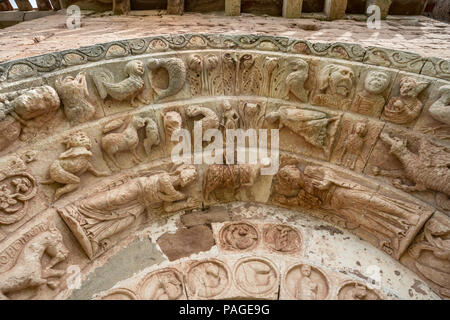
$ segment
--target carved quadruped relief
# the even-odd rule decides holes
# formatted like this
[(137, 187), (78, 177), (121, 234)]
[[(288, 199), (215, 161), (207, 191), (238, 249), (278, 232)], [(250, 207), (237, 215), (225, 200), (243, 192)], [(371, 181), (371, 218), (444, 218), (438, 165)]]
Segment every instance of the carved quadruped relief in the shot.
[(391, 98), (383, 111), (381, 119), (384, 120), (399, 124), (407, 125), (416, 120), (422, 111), (423, 103), (418, 97), (421, 92), (423, 92), (430, 83), (426, 81), (421, 81), (414, 77), (408, 76), (404, 76), (399, 83), (398, 95)]
[(321, 106), (329, 107), (344, 110), (348, 110), (350, 107), (354, 93), (355, 79), (355, 72), (349, 67), (336, 64), (328, 64), (320, 70), (317, 75), (315, 87), (312, 98), (312, 103)]
[(148, 275), (139, 283), (138, 288), (139, 298), (145, 300), (170, 300), (185, 299), (183, 280), (183, 277), (177, 269), (173, 268), (164, 268)]
[(213, 299), (218, 297), (227, 290), (231, 283), (229, 271), (225, 264), (215, 259), (211, 259), (209, 260), (194, 262), (190, 267), (186, 275), (186, 284), (187, 294), (189, 299)]
[(103, 300), (139, 300), (139, 298), (134, 292), (129, 289), (125, 288), (117, 288), (110, 291), (105, 295), (104, 296), (98, 297), (98, 299)]
[(51, 86), (46, 85), (44, 86), (34, 87), (27, 89), (23, 89), (7, 93), (0, 93), (0, 151), (11, 145), (18, 139), (25, 141), (35, 136), (40, 129), (52, 119), (53, 119), (60, 106), (60, 100), (58, 94)]
[(298, 100), (303, 103), (307, 103), (308, 101), (310, 91), (305, 88), (305, 83), (309, 76), (309, 67), (308, 63), (304, 60), (299, 58), (292, 58), (287, 61), (288, 67), (286, 82), (286, 87), (285, 99), (294, 99)]
[(146, 65), (150, 72), (148, 75), (151, 86), (154, 92), (154, 101), (159, 101), (171, 96), (174, 96), (182, 90), (185, 84), (187, 73), (185, 64), (182, 59), (173, 57), (171, 58), (152, 58), (148, 60)]
[(431, 134), (439, 139), (446, 140), (450, 140), (450, 85), (443, 85), (432, 95), (436, 96), (434, 102), (428, 103), (429, 107), (422, 115), (418, 121), (415, 128), (423, 132), (424, 133)]
[(92, 146), (90, 138), (83, 131), (77, 131), (66, 136), (62, 142), (65, 146), (65, 151), (59, 155), (58, 159), (53, 162), (49, 169), (49, 175), (50, 179), (39, 183), (44, 184), (50, 184), (57, 183), (65, 185), (56, 190), (53, 201), (55, 201), (65, 194), (74, 191), (79, 187), (80, 181), (80, 175), (87, 171), (98, 177), (108, 176), (109, 173), (96, 170), (91, 162), (92, 154), (91, 150)]
[(238, 164), (234, 165), (220, 164), (213, 164), (208, 166), (203, 178), (203, 197), (206, 202), (211, 200), (215, 201), (228, 199), (227, 194), (230, 194), (233, 199), (235, 199), (240, 190), (248, 191), (248, 188), (252, 187), (260, 176), (262, 168), (266, 166), (260, 162), (256, 164)]
[(331, 158), (332, 162), (356, 171), (361, 172), (364, 168), (367, 162), (371, 152), (384, 125), (382, 122), (359, 118), (354, 118), (347, 114), (345, 114), (341, 122), (341, 128), (337, 142), (333, 150)]
[(430, 284), (440, 296), (450, 299), (450, 219), (442, 213), (436, 212), (426, 223), (421, 233), (416, 238), (408, 250), (406, 254), (402, 257), (401, 262), (412, 270), (416, 272)]
[[(219, 118), (215, 111), (209, 108), (197, 105), (193, 105), (185, 108), (186, 115), (191, 118), (194, 118), (194, 121), (200, 121), (202, 126), (202, 138), (206, 131), (210, 129), (219, 129), (219, 123), (220, 125)], [(196, 120), (199, 116), (200, 120)]]
[(219, 243), (221, 247), (227, 250), (238, 250), (236, 251), (250, 250), (254, 249), (257, 245), (259, 241), (259, 234), (256, 227), (249, 223), (245, 222), (238, 222), (236, 223), (231, 223), (223, 226), (219, 232)]
[(287, 225), (279, 224), (269, 224), (263, 226), (263, 237), (265, 246), (271, 250), (277, 253), (285, 253), (289, 254), (299, 252), (301, 249), (301, 237), (299, 231), (294, 228)]
[(397, 188), (407, 192), (423, 191), (432, 190), (436, 192), (435, 200), (437, 206), (445, 210), (450, 210), (450, 170), (448, 167), (450, 156), (450, 149), (447, 147), (434, 142), (422, 136), (412, 136), (414, 144), (414, 152), (410, 150), (411, 146), (407, 138), (401, 135), (395, 135), (388, 132), (383, 132), (380, 136), (381, 141), (385, 146), (390, 154), (394, 156), (399, 162), (402, 170), (385, 170), (376, 166), (372, 168), (373, 174), (379, 176), (384, 176), (394, 178), (391, 183)]
[(79, 72), (75, 77), (71, 76), (59, 77), (55, 82), (55, 87), (63, 105), (65, 115), (69, 122), (76, 124), (83, 123), (93, 119), (97, 111), (97, 107), (91, 102), (85, 72)]
[(338, 299), (341, 300), (383, 300), (381, 294), (375, 290), (368, 288), (365, 284), (352, 281), (350, 281), (340, 287), (338, 294)]
[(140, 96), (144, 88), (145, 84), (144, 77), (145, 70), (144, 63), (138, 60), (132, 60), (127, 63), (124, 68), (124, 73), (126, 74), (127, 78), (119, 82), (115, 82), (114, 75), (112, 72), (104, 68), (96, 70), (91, 73), (94, 82), (100, 97), (104, 99), (109, 96), (118, 101), (126, 101), (130, 100), (132, 106), (137, 108), (136, 100), (144, 104), (148, 103)]
[(309, 209), (323, 209), (330, 210), (345, 221), (345, 227), (355, 231), (364, 239), (372, 243), (380, 249), (397, 258), (403, 253), (409, 243), (409, 238), (416, 232), (424, 218), (431, 215), (433, 211), (427, 209), (422, 205), (403, 200), (386, 192), (381, 193), (376, 186), (366, 186), (363, 181), (359, 181), (334, 170), (323, 166), (304, 164), (303, 169), (297, 164), (293, 162), (282, 165), (276, 177), (276, 181), (273, 187), (272, 200), (283, 205), (305, 207)]
[(223, 95), (223, 89), (220, 57), (215, 54), (209, 54), (205, 55), (197, 54), (193, 54), (187, 59), (188, 73), (191, 95), (192, 97), (210, 95), (208, 96)]
[(392, 78), (390, 72), (382, 70), (369, 70), (364, 80), (361, 90), (357, 91), (353, 100), (350, 111), (372, 117), (380, 117), (381, 113), (386, 102), (385, 97), (387, 89), (390, 87), (391, 79)]
[(278, 273), (277, 268), (270, 260), (263, 258), (252, 258), (243, 258), (237, 262), (234, 271), (234, 279), (236, 286), (248, 296), (257, 298), (258, 297), (270, 296), (277, 293), (278, 289)]
[(29, 204), (29, 201), (35, 197), (37, 192), (37, 183), (36, 178), (27, 171), (27, 167), (25, 163), (34, 160), (34, 157), (29, 159), (25, 158), (25, 161), (21, 158), (17, 156), (12, 156), (9, 161), (2, 163), (2, 167), (0, 170), (0, 225), (7, 225), (15, 223), (21, 220), (26, 215)]
[[(122, 168), (115, 157), (116, 153), (127, 151), (131, 153), (133, 162), (136, 164), (145, 160), (139, 156), (137, 151), (140, 141), (139, 134), (139, 130), (145, 127), (145, 137), (143, 141), (145, 150), (148, 156), (150, 156), (152, 147), (160, 144), (159, 130), (154, 120), (145, 115), (136, 114), (125, 118), (113, 120), (107, 123), (103, 128), (103, 133), (104, 135), (101, 140), (101, 147), (105, 156), (108, 160), (107, 162), (111, 170), (115, 171)], [(115, 130), (117, 132), (110, 132)]]
[[(322, 158), (327, 158), (330, 154), (331, 148), (340, 120), (341, 116), (336, 114), (329, 114), (322, 111), (292, 105), (290, 106), (286, 105), (278, 108), (275, 106), (271, 112), (268, 111), (265, 119), (268, 124), (272, 126), (278, 124), (278, 129), (280, 129), (280, 149), (316, 156)], [(297, 139), (301, 136), (301, 140)]]
[[(31, 229), (2, 252), (0, 254), (0, 300), (9, 299), (9, 294), (14, 294), (26, 289), (39, 287), (45, 285), (49, 286), (51, 289), (55, 289), (59, 284), (58, 278), (62, 278), (66, 271), (53, 269), (58, 263), (63, 261), (68, 257), (69, 253), (63, 242), (62, 236), (59, 230), (52, 224), (43, 223)], [(51, 258), (46, 266), (43, 263), (43, 257), (46, 253)]]
[(323, 271), (316, 267), (306, 264), (298, 264), (289, 268), (284, 277), (283, 282), (283, 286), (286, 290), (291, 298), (298, 300), (325, 300), (328, 296), (330, 291), (330, 287), (328, 280)]
[(118, 186), (114, 184), (111, 188), (107, 186), (104, 190), (70, 204), (57, 210), (60, 215), (69, 227), (87, 255), (91, 259), (102, 253), (111, 246), (111, 237), (122, 232), (134, 224), (137, 219), (145, 212), (149, 213), (157, 208), (162, 208), (163, 213), (171, 213), (200, 206), (200, 200), (186, 194), (184, 189), (193, 183), (197, 178), (197, 171), (194, 166), (181, 164), (172, 168), (171, 172), (163, 171), (158, 173), (144, 172), (130, 178)]

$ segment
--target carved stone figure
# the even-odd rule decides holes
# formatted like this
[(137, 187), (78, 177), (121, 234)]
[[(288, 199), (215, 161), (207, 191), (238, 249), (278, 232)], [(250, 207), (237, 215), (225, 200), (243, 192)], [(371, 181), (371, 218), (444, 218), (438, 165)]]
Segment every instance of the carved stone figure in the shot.
[(127, 63), (124, 68), (127, 78), (114, 84), (114, 75), (109, 70), (105, 69), (96, 70), (92, 75), (96, 87), (101, 98), (104, 99), (109, 95), (115, 100), (122, 101), (130, 100), (133, 107), (137, 107), (136, 99), (143, 104), (148, 103), (143, 99), (140, 96), (144, 88), (144, 75), (145, 71), (143, 62), (138, 60), (134, 60)]
[(192, 96), (207, 95), (213, 96), (223, 94), (222, 87), (222, 76), (220, 69), (219, 57), (213, 54), (209, 54), (205, 56), (202, 56), (198, 54), (194, 54), (188, 58), (188, 70), (191, 94)]
[[(6, 271), (0, 274), (0, 300), (8, 299), (7, 294), (30, 288), (45, 285), (47, 285), (54, 290), (57, 286), (59, 282), (48, 278), (59, 278), (65, 274), (65, 271), (52, 269), (55, 266), (66, 259), (69, 253), (67, 249), (64, 245), (62, 235), (55, 226), (51, 224), (47, 230), (35, 236), (24, 245), (13, 267)], [(45, 253), (49, 255), (51, 259), (45, 269), (42, 263), (42, 259)]]
[(179, 112), (174, 110), (171, 110), (170, 108), (162, 111), (163, 117), (164, 126), (166, 137), (166, 141), (170, 141), (171, 138), (173, 133), (177, 130), (181, 129), (182, 127), (182, 118)]
[(218, 129), (219, 127), (219, 119), (216, 113), (211, 109), (205, 107), (194, 105), (193, 106), (189, 106), (186, 108), (186, 112), (187, 116), (193, 118), (193, 117), (202, 116), (200, 120), (202, 125), (202, 136), (204, 136), (204, 133), (209, 129)]
[(289, 269), (284, 280), (284, 285), (287, 289), (292, 297), (298, 300), (324, 300), (328, 296), (329, 290), (328, 281), (322, 272), (318, 269), (307, 264), (302, 264), (300, 265), (296, 265)]
[(343, 110), (349, 110), (350, 105), (354, 88), (355, 75), (352, 69), (348, 67), (334, 64), (328, 64), (320, 72), (318, 76), (313, 98), (312, 103), (317, 105), (337, 108)]
[(230, 283), (228, 271), (224, 264), (216, 260), (207, 260), (193, 264), (187, 273), (186, 287), (191, 296), (206, 299), (210, 299), (218, 296), (226, 290)]
[(55, 81), (55, 88), (63, 104), (65, 115), (70, 122), (75, 124), (87, 122), (93, 118), (96, 112), (96, 106), (90, 101), (85, 72), (79, 72), (76, 77), (71, 76), (61, 77)]
[(139, 295), (141, 299), (146, 300), (174, 300), (182, 298), (184, 295), (184, 289), (182, 279), (182, 275), (176, 270), (172, 268), (167, 268), (151, 274), (149, 276), (145, 277), (139, 285)]
[(400, 81), (400, 91), (399, 89), (400, 96), (391, 98), (384, 110), (382, 115), (382, 119), (398, 124), (408, 124), (414, 120), (419, 116), (423, 106), (422, 102), (418, 99), (418, 95), (429, 85), (429, 82), (423, 82), (419, 81), (415, 78), (407, 76), (402, 78)]
[(345, 143), (343, 143), (337, 151), (339, 154), (339, 163), (344, 166), (353, 170), (354, 170), (357, 162), (361, 157), (361, 156), (366, 139), (368, 131), (367, 124), (366, 122), (359, 122), (354, 124), (351, 131), (345, 138)]
[(258, 242), (258, 233), (255, 227), (247, 223), (233, 223), (225, 226), (221, 229), (219, 237), (221, 246), (229, 250), (234, 250), (232, 249), (241, 250), (245, 250), (254, 248)]
[(230, 129), (234, 130), (239, 128), (239, 123), (240, 117), (237, 111), (234, 110), (229, 101), (224, 101), (223, 106), (222, 104), (224, 122), (222, 126), (226, 129)]
[[(445, 210), (450, 210), (450, 201), (448, 197), (450, 196), (450, 153), (448, 148), (434, 143), (423, 137), (419, 141), (418, 155), (412, 152), (407, 148), (407, 140), (396, 137), (392, 137), (388, 134), (384, 134), (379, 135), (381, 140), (390, 147), (389, 152), (395, 156), (402, 164), (404, 172), (400, 174), (396, 173), (392, 173), (375, 169), (374, 173), (386, 176), (391, 176), (396, 178), (393, 182), (394, 186), (400, 189), (408, 192), (419, 191), (423, 191), (430, 189), (438, 192), (436, 199), (437, 203)], [(404, 177), (416, 184), (414, 185), (408, 185), (403, 183), (401, 179)]]
[(218, 201), (214, 192), (217, 189), (231, 189), (234, 196), (240, 188), (247, 188), (253, 186), (260, 174), (260, 169), (265, 166), (260, 163), (256, 164), (239, 164), (235, 165), (217, 164), (209, 165), (204, 177), (203, 186), (203, 195), (205, 200), (209, 201), (211, 195), (215, 201)]
[(147, 118), (146, 121), (145, 131), (146, 137), (143, 142), (145, 151), (146, 151), (147, 156), (151, 157), (151, 151), (153, 146), (157, 146), (160, 145), (161, 140), (158, 126), (154, 120), (150, 118)]
[(408, 250), (409, 255), (414, 259), (414, 263), (415, 270), (426, 279), (433, 284), (438, 286), (438, 290), (439, 294), (450, 299), (450, 225), (449, 218), (443, 214), (435, 214), (425, 225), (422, 233), (418, 236), (413, 244)]
[(18, 138), (23, 141), (28, 140), (36, 134), (37, 130), (53, 119), (60, 105), (60, 100), (56, 91), (51, 86), (45, 86), (35, 87), (16, 91), (8, 93), (4, 93), (0, 94), (0, 151), (12, 144)]
[(162, 207), (163, 212), (170, 213), (198, 206), (198, 200), (188, 196), (179, 190), (193, 183), (197, 177), (197, 172), (194, 166), (188, 165), (180, 165), (170, 173), (165, 171), (147, 176), (139, 176), (128, 181), (118, 187), (112, 188), (78, 201), (59, 209), (58, 212), (72, 231), (87, 255), (91, 259), (108, 248), (110, 237), (121, 232), (133, 224), (137, 218), (145, 211), (150, 212), (151, 208)]
[(375, 70), (368, 72), (364, 82), (364, 89), (360, 92), (356, 93), (356, 95), (351, 106), (350, 110), (357, 113), (369, 116), (375, 117), (379, 117), (382, 111), (386, 101), (382, 94), (388, 87), (390, 83), (390, 76), (385, 72)]
[(261, 103), (255, 103), (245, 102), (239, 105), (240, 122), (240, 128), (244, 130), (253, 129), (260, 129), (263, 125), (266, 106), (264, 103), (260, 104)]
[(341, 288), (338, 293), (338, 299), (341, 300), (381, 300), (381, 297), (375, 291), (370, 289), (365, 285), (361, 283), (354, 282), (350, 282), (342, 287)]
[(436, 134), (436, 131), (441, 129), (450, 127), (450, 85), (445, 85), (440, 87), (439, 92), (440, 96), (439, 99), (434, 102), (430, 107), (428, 111), (433, 119), (444, 124), (434, 128), (429, 128), (424, 132), (431, 132), (439, 138), (446, 139), (450, 138), (448, 135), (442, 135)]
[(265, 245), (269, 247), (272, 251), (283, 253), (291, 253), (299, 251), (301, 246), (301, 239), (298, 231), (291, 227), (286, 225), (271, 225), (265, 226), (264, 235), (264, 241)]
[[(152, 58), (147, 61), (147, 68), (151, 71), (149, 75), (152, 88), (156, 93), (155, 101), (161, 100), (176, 94), (184, 87), (186, 78), (186, 67), (184, 63), (181, 59), (177, 58)], [(157, 86), (154, 77), (158, 75), (152, 75), (152, 73), (157, 71), (162, 68), (165, 69), (167, 73), (167, 85), (163, 88)]]
[(235, 281), (239, 289), (240, 289), (248, 295), (257, 297), (261, 295), (269, 294), (278, 284), (278, 275), (276, 269), (270, 261), (262, 258), (245, 258), (238, 262), (235, 271)]
[(343, 177), (328, 168), (316, 166), (306, 166), (303, 172), (295, 165), (288, 165), (280, 169), (277, 175), (278, 182), (274, 190), (276, 194), (274, 200), (286, 205), (297, 205), (309, 208), (321, 208), (330, 210), (347, 220), (347, 228), (353, 229), (361, 228), (376, 239), (375, 246), (398, 258), (406, 248), (407, 242), (403, 241), (410, 229), (417, 226), (422, 214), (432, 214), (419, 205), (395, 199), (355, 182)]
[[(139, 115), (134, 115), (126, 121), (122, 119), (112, 121), (104, 126), (103, 131), (104, 135), (101, 140), (101, 147), (106, 157), (113, 163), (116, 168), (110, 167), (113, 170), (122, 168), (115, 157), (115, 153), (127, 151), (132, 153), (134, 163), (138, 163), (144, 160), (137, 155), (137, 148), (140, 142), (138, 134), (138, 130), (144, 127), (146, 123), (146, 119), (145, 119)], [(119, 132), (107, 133), (117, 129), (119, 129)]]
[(288, 67), (289, 73), (286, 78), (286, 91), (285, 98), (288, 100), (291, 94), (301, 102), (304, 103), (308, 102), (309, 91), (305, 89), (305, 83), (308, 78), (309, 74), (309, 66), (307, 62), (298, 58), (294, 58), (296, 59), (291, 59), (288, 63)]
[(110, 175), (105, 172), (101, 172), (95, 169), (90, 160), (92, 156), (91, 147), (91, 142), (89, 138), (84, 132), (78, 131), (67, 136), (62, 143), (65, 145), (66, 151), (60, 154), (57, 160), (53, 162), (49, 169), (50, 180), (40, 182), (43, 184), (59, 183), (65, 185), (57, 189), (54, 196), (54, 201), (58, 200), (63, 195), (78, 189), (80, 182), (80, 176), (87, 171), (98, 177), (106, 176)]
[(266, 115), (266, 119), (269, 123), (273, 123), (279, 120), (279, 127), (280, 131), (285, 126), (295, 133), (301, 136), (305, 141), (314, 146), (319, 147), (325, 150), (327, 147), (327, 128), (330, 123), (339, 119), (339, 117), (335, 117), (331, 118), (324, 112), (306, 109), (302, 109), (288, 106), (282, 106), (276, 111), (274, 111)]

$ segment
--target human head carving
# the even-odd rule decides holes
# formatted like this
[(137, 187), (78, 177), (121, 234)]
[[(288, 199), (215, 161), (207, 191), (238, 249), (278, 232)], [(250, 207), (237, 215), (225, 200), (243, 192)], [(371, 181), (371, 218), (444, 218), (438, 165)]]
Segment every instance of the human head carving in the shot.
[(386, 73), (381, 71), (375, 70), (371, 70), (367, 75), (365, 79), (364, 86), (367, 92), (374, 94), (379, 94), (386, 90), (390, 82), (390, 78), (389, 74)]
[(351, 93), (355, 77), (353, 70), (351, 68), (334, 64), (329, 64), (322, 69), (319, 76), (319, 90), (325, 93), (329, 90), (331, 94), (336, 94), (340, 95), (344, 97), (348, 97)]

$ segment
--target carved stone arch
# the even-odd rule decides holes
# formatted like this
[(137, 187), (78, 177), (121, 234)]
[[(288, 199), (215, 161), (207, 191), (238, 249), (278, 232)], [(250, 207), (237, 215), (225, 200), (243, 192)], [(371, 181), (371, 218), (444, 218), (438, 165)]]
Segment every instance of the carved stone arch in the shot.
[[(448, 107), (448, 61), (382, 48), (364, 48), (355, 44), (313, 44), (303, 40), (267, 36), (198, 34), (154, 37), (93, 46), (0, 64), (0, 181), (0, 298), (68, 298), (117, 297), (135, 299), (164, 298), (272, 298), (330, 299), (354, 297), (365, 298), (426, 298), (449, 298), (449, 219), (450, 207), (449, 124), (441, 112)], [(222, 141), (227, 142), (228, 129), (255, 129), (257, 139), (268, 129), (268, 146), (275, 146), (275, 132), (279, 137), (279, 157), (260, 159), (254, 164), (173, 164), (172, 151), (181, 146), (170, 138), (179, 131), (188, 139), (200, 123), (203, 132), (215, 128), (215, 141), (197, 141), (192, 136), (186, 150), (197, 152)], [(40, 277), (21, 275), (35, 285), (23, 289), (11, 281), (21, 263), (31, 263), (30, 270), (42, 270)], [(366, 279), (379, 269), (393, 282), (375, 289)], [(142, 259), (133, 266), (123, 266), (120, 261), (139, 251)], [(99, 272), (111, 272), (110, 280), (102, 286), (96, 282)], [(39, 249), (38, 260), (25, 261), (30, 249)], [(215, 151), (228, 157), (225, 144)], [(371, 264), (375, 257), (385, 261), (385, 265)], [(276, 171), (266, 176), (264, 171), (275, 165)], [(245, 151), (254, 151), (247, 141), (243, 144)], [(334, 238), (340, 246), (323, 244)], [(371, 253), (359, 260), (362, 248)], [(343, 255), (333, 257), (332, 247)], [(190, 243), (186, 250), (176, 243)], [(130, 274), (143, 270), (137, 278)], [(411, 284), (406, 288), (399, 279)]]

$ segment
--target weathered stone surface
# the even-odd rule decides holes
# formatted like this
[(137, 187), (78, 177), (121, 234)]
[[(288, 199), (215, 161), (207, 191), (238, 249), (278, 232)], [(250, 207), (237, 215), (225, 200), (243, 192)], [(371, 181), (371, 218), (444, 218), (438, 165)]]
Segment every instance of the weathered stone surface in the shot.
[(158, 238), (157, 242), (164, 254), (168, 257), (170, 261), (176, 260), (180, 258), (189, 256), (202, 251), (208, 251), (213, 246), (215, 242), (210, 228), (206, 226), (201, 225), (185, 229), (180, 229), (174, 234), (167, 233)]
[(184, 214), (184, 215), (180, 217), (181, 222), (187, 227), (191, 227), (199, 225), (215, 223), (220, 222), (224, 222), (230, 220), (230, 214), (226, 208), (218, 207), (212, 207), (206, 211), (202, 211)]

